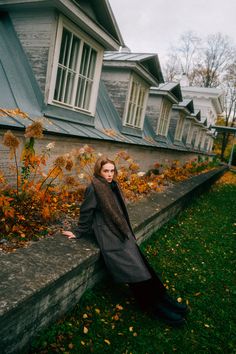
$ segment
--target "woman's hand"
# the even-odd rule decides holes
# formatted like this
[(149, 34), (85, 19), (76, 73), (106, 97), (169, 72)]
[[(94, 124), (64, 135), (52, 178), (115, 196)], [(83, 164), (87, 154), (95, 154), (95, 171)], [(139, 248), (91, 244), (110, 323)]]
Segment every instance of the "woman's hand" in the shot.
[(70, 231), (62, 231), (62, 234), (68, 237), (68, 239), (72, 239), (77, 237)]

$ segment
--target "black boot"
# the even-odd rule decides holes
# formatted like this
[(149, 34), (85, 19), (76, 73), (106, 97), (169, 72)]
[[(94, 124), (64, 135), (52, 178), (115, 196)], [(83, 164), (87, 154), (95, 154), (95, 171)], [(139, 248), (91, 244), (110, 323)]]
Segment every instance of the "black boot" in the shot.
[(176, 300), (172, 298), (166, 293), (165, 293), (163, 297), (160, 299), (160, 303), (164, 306), (173, 311), (177, 313), (177, 314), (181, 314), (183, 315), (187, 313), (188, 311), (188, 306), (185, 304), (180, 303), (176, 301)]
[(157, 304), (153, 310), (151, 316), (152, 318), (156, 319), (160, 319), (164, 321), (166, 323), (173, 326), (179, 326), (184, 324), (185, 323), (185, 319), (179, 314), (175, 312), (172, 311), (163, 305), (161, 304)]

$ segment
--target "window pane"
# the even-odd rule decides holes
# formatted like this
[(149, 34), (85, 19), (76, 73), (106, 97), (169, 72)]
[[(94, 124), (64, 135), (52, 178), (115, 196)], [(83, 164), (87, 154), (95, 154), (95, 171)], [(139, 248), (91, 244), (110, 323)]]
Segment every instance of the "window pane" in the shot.
[(86, 43), (85, 43), (75, 34), (64, 28), (63, 28), (59, 58), (56, 79), (54, 95), (54, 100), (64, 103), (73, 107), (81, 108), (89, 110), (94, 80), (95, 71), (97, 59), (97, 52)]
[(84, 44), (82, 54), (80, 69), (79, 77), (76, 96), (75, 106), (88, 110), (92, 91), (92, 88), (95, 70), (97, 54), (95, 50), (94, 50), (86, 44)]
[(65, 80), (66, 70), (60, 67), (58, 67), (58, 69), (56, 81), (56, 85), (55, 89), (54, 98), (56, 100), (61, 101), (63, 96), (63, 89)]
[(72, 92), (74, 84), (75, 74), (72, 72), (68, 72), (65, 88), (64, 100), (63, 101), (64, 103), (71, 104), (72, 102), (71, 103), (72, 96)]
[(130, 94), (130, 98), (128, 106), (128, 109), (126, 117), (126, 124), (129, 125), (140, 128), (141, 124), (144, 106), (144, 101), (146, 89), (144, 88), (140, 82), (137, 82), (133, 80), (132, 83)]
[(77, 60), (79, 52), (80, 41), (78, 37), (74, 36), (73, 37), (71, 49), (69, 64), (69, 68), (76, 70)]
[(61, 45), (59, 60), (59, 63), (66, 66), (68, 59), (69, 55), (70, 45), (72, 37), (72, 35), (69, 31), (64, 28), (63, 31)]

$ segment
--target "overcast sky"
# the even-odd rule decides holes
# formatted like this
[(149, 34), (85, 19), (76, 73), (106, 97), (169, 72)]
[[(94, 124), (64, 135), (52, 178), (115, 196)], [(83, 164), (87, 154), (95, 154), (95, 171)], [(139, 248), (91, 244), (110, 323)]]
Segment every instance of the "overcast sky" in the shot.
[(202, 37), (209, 34), (220, 32), (230, 37), (236, 45), (236, 0), (148, 0), (144, 1), (138, 0), (109, 0), (111, 6), (123, 38), (126, 44), (133, 52), (158, 53), (161, 62), (163, 62), (166, 54), (171, 45), (176, 43), (182, 33), (191, 30)]

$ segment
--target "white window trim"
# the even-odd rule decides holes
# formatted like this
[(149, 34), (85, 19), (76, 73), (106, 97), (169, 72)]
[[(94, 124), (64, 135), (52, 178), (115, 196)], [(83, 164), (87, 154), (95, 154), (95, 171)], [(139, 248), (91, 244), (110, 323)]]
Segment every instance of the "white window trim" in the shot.
[[(102, 66), (104, 49), (95, 41), (81, 30), (75, 25), (64, 17), (65, 16), (60, 16), (58, 20), (58, 25), (55, 44), (52, 66), (52, 70), (50, 82), (48, 99), (48, 103), (75, 111), (81, 111), (90, 115), (94, 116), (96, 109), (96, 105)], [(90, 109), (86, 110), (82, 108), (74, 107), (65, 103), (54, 100), (54, 94), (56, 82), (57, 73), (59, 57), (60, 53), (61, 43), (63, 28), (65, 28), (79, 37), (82, 42), (87, 44), (93, 49), (97, 52), (97, 58), (95, 67), (94, 80), (91, 94), (90, 99), (89, 108)]]
[(190, 124), (188, 133), (187, 134), (186, 144), (187, 144), (191, 145), (192, 143), (194, 128), (192, 125), (193, 124)]
[(183, 113), (181, 111), (179, 114), (179, 117), (176, 127), (174, 140), (178, 141), (182, 141), (183, 132), (184, 128), (185, 118)]
[(204, 150), (205, 142), (206, 138), (206, 134), (203, 130), (202, 133), (200, 145), (200, 149), (203, 150)]
[(194, 148), (198, 149), (199, 147), (201, 137), (201, 133), (202, 133), (200, 129), (198, 127), (197, 131), (196, 140), (195, 138)]
[[(138, 76), (133, 73), (132, 72), (129, 82), (129, 86), (127, 98), (123, 117), (124, 126), (130, 127), (137, 128), (142, 130), (143, 128), (144, 121), (147, 104), (148, 97), (149, 91), (149, 87), (147, 83)], [(134, 112), (132, 116), (132, 122), (127, 122), (129, 108), (130, 104), (131, 94), (133, 83), (137, 83), (139, 86), (139, 88), (144, 90), (143, 103), (141, 107), (142, 107), (142, 113), (138, 122), (135, 120), (137, 119), (136, 115), (138, 106), (137, 101), (138, 97), (135, 98)]]
[(169, 128), (170, 120), (170, 114), (172, 106), (172, 103), (168, 100), (162, 99), (160, 110), (156, 133), (159, 135), (167, 137), (168, 132)]

